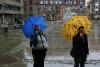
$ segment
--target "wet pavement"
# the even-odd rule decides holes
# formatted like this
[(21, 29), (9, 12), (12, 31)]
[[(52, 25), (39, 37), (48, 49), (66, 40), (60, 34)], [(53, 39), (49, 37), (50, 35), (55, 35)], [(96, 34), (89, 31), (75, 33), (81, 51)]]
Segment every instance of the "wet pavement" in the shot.
[[(22, 32), (19, 30), (17, 30), (9, 31), (8, 34), (4, 35), (2, 31), (0, 30), (1, 31), (0, 34), (0, 67), (32, 67), (33, 63), (31, 52), (31, 49), (29, 45), (29, 40), (24, 38)], [(73, 59), (71, 58), (69, 54), (71, 47), (71, 43), (65, 40), (61, 34), (62, 30), (61, 32), (63, 24), (61, 23), (51, 23), (53, 24), (48, 24), (48, 29), (47, 27), (46, 35), (48, 36), (49, 46), (46, 59), (45, 64), (46, 67), (51, 67), (48, 65), (52, 64), (52, 67), (54, 67), (55, 65), (53, 64), (58, 63), (56, 66), (58, 66), (59, 64), (63, 67), (68, 66), (72, 67), (72, 65), (67, 65), (70, 63), (72, 64)], [(91, 30), (92, 30), (90, 34), (88, 40), (89, 38), (89, 43), (90, 55), (88, 59), (88, 62), (86, 63), (89, 63), (91, 67), (93, 66), (98, 67), (98, 64), (100, 67), (99, 63), (100, 65), (100, 57), (97, 56), (100, 55), (100, 43), (99, 45), (100, 41), (100, 21), (94, 21), (93, 23), (92, 21), (92, 26)], [(66, 60), (63, 59), (67, 58), (66, 59)], [(91, 62), (89, 61), (90, 59), (91, 61)], [(88, 64), (87, 67), (89, 66)]]
[[(14, 62), (18, 61), (17, 60), (16, 56), (13, 54), (9, 54), (9, 51), (13, 50), (16, 46), (17, 46), (23, 41), (23, 37), (20, 31), (18, 30), (16, 30), (10, 31), (6, 34), (3, 33), (3, 30), (0, 30), (0, 59), (3, 61), (0, 61), (0, 64), (6, 64)], [(15, 51), (14, 52), (15, 54)]]
[[(15, 63), (15, 64), (4, 65), (0, 66), (1, 67), (33, 67), (33, 64), (31, 63), (26, 63), (28, 64), (24, 63), (16, 63), (18, 64)], [(49, 64), (51, 63), (47, 63), (43, 66), (48, 67), (73, 67), (75, 65), (71, 64), (61, 64), (57, 63), (55, 64), (53, 63)], [(91, 67), (89, 66), (94, 67), (100, 67), (100, 64), (86, 64), (86, 67)]]
[(89, 37), (89, 45), (90, 45), (89, 47), (91, 50), (95, 50), (93, 49), (98, 50), (100, 49), (100, 43), (99, 45), (100, 41), (100, 21), (96, 22), (98, 21), (96, 21), (92, 23), (92, 29), (91, 33)]

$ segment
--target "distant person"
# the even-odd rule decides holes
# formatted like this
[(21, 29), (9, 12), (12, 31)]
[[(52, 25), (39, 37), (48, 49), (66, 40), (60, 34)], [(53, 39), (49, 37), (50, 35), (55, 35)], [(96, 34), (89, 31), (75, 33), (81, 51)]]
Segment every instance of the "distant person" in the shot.
[(33, 33), (30, 41), (30, 45), (32, 48), (32, 53), (34, 61), (34, 67), (44, 67), (44, 61), (46, 56), (47, 48), (48, 48), (47, 39), (43, 32), (42, 33), (38, 25), (34, 25), (34, 33)]
[(74, 59), (75, 65), (74, 63), (74, 67), (79, 67), (80, 64), (80, 67), (85, 67), (85, 63), (87, 58), (88, 53), (89, 55), (88, 43), (88, 39), (86, 33), (84, 31), (84, 27), (82, 26), (81, 25), (78, 29), (78, 33), (73, 37), (73, 41), (72, 42), (73, 46), (71, 51), (70, 54)]
[(3, 26), (4, 34), (7, 34), (8, 32), (8, 24), (4, 24)]

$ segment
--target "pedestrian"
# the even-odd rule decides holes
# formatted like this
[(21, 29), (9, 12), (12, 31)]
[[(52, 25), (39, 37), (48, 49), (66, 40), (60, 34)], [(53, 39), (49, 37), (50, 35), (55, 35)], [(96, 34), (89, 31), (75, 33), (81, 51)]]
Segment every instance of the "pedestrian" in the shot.
[(4, 33), (6, 34), (8, 31), (8, 27), (4, 27)]
[(34, 61), (34, 67), (44, 67), (44, 61), (46, 56), (47, 48), (48, 48), (47, 39), (44, 33), (42, 32), (41, 31), (38, 25), (34, 25), (34, 33), (33, 33), (30, 41), (30, 45), (32, 48), (32, 53)]
[(4, 35), (5, 34), (7, 34), (9, 30), (8, 29), (8, 24), (3, 24)]
[(73, 37), (73, 41), (72, 42), (73, 46), (71, 51), (70, 54), (74, 59), (74, 63), (75, 61), (74, 66), (75, 67), (79, 67), (80, 64), (80, 67), (85, 67), (85, 63), (87, 58), (88, 53), (89, 55), (88, 43), (88, 39), (86, 33), (84, 31), (84, 27), (82, 26), (81, 25), (78, 29), (78, 33)]

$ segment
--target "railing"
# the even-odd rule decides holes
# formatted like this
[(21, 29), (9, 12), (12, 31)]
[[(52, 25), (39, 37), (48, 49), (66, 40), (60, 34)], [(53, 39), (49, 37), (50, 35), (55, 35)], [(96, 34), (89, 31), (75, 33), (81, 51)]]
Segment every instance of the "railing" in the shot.
[(10, 4), (20, 6), (22, 6), (22, 3), (20, 2), (16, 2), (12, 0), (0, 0), (0, 3), (5, 4), (3, 3)]
[(23, 14), (23, 12), (21, 11), (9, 10), (0, 10), (0, 13), (4, 13), (13, 14)]

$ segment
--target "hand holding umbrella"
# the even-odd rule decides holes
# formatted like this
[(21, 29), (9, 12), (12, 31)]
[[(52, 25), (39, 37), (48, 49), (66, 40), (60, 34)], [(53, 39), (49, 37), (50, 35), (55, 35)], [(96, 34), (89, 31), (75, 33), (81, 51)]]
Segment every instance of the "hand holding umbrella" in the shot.
[(41, 31), (44, 32), (46, 28), (46, 23), (43, 17), (41, 16), (32, 16), (30, 17), (24, 21), (24, 23), (22, 27), (22, 31), (24, 34), (26, 38), (30, 38), (31, 36), (34, 32), (34, 26), (37, 25), (39, 26)]

